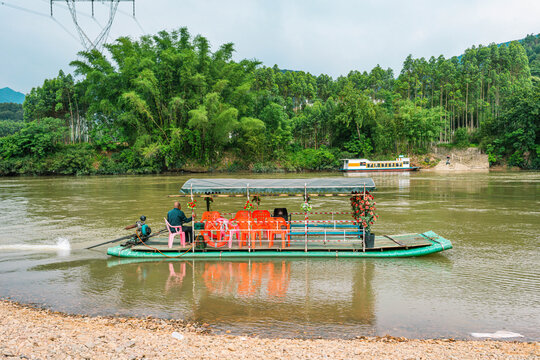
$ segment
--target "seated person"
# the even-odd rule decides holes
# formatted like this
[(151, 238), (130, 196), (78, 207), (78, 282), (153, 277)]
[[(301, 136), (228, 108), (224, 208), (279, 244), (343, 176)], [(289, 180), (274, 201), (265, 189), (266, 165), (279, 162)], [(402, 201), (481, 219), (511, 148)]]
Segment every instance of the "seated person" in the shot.
[[(184, 223), (188, 223), (192, 221), (192, 217), (187, 218), (185, 214), (181, 209), (180, 203), (177, 200), (174, 204), (174, 208), (167, 213), (167, 220), (171, 226), (182, 226), (182, 230), (186, 235), (186, 242), (192, 242), (193, 238), (193, 231), (191, 226), (184, 225)], [(171, 227), (171, 231), (174, 232), (177, 230)]]

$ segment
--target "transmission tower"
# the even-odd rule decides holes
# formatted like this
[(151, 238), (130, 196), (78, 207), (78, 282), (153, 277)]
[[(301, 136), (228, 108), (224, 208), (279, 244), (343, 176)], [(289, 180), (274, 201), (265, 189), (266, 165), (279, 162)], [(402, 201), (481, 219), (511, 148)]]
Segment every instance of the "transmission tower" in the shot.
[[(50, 8), (51, 16), (53, 16), (53, 2), (65, 2), (71, 14), (72, 19), (79, 36), (82, 45), (88, 50), (96, 49), (100, 50), (105, 42), (108, 36), (114, 20), (120, 1), (131, 2), (133, 7), (133, 17), (135, 17), (135, 0), (50, 0)], [(82, 2), (91, 2), (92, 12), (92, 17), (94, 17), (94, 1), (101, 1), (101, 3), (109, 3), (109, 15), (108, 20), (95, 39), (92, 40), (83, 29), (79, 23), (77, 13), (76, 4)]]

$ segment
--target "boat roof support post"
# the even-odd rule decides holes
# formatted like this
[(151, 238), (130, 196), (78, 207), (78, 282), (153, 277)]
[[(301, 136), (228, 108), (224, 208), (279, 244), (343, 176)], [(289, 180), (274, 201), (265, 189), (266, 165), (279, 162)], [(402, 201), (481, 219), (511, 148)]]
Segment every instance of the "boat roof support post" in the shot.
[[(305, 213), (305, 252), (309, 251), (308, 250), (307, 248), (308, 236), (308, 212), (306, 208)], [(307, 187), (307, 183), (305, 183), (304, 186), (304, 197), (305, 203), (308, 203)]]
[[(193, 230), (194, 230), (192, 234), (192, 252), (195, 253), (195, 240), (196, 236), (194, 222), (195, 224), (195, 212), (194, 207), (191, 208), (192, 212), (192, 220)], [(190, 190), (190, 194), (191, 202), (193, 203), (194, 200), (193, 195), (193, 186), (191, 183)]]
[[(363, 252), (365, 252), (366, 242), (366, 235), (365, 228), (366, 227), (362, 226), (363, 231), (362, 248)], [(364, 184), (363, 195), (363, 199), (365, 202), (365, 198), (366, 190), (365, 185)]]

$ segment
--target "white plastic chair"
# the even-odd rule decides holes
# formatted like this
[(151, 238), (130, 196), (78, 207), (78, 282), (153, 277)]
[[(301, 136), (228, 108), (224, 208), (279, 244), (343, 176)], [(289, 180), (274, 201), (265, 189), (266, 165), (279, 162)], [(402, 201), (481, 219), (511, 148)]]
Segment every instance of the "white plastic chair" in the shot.
[[(185, 247), (185, 234), (182, 230), (182, 226), (173, 226), (169, 224), (166, 218), (164, 218), (169, 234), (168, 245), (169, 248), (172, 248), (174, 238), (177, 234), (179, 236), (182, 248), (183, 247)], [(175, 229), (176, 231), (177, 232), (172, 232), (171, 229)]]

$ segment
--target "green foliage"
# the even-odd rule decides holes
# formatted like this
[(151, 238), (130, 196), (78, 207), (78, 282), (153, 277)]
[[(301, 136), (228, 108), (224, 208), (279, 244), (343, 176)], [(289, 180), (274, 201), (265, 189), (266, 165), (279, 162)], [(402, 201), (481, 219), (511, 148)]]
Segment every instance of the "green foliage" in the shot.
[(373, 149), (371, 144), (371, 140), (366, 138), (364, 134), (360, 134), (362, 138), (358, 139), (354, 139), (349, 141), (344, 144), (344, 148), (349, 152), (355, 157), (366, 157), (370, 155)]
[(295, 154), (291, 157), (290, 161), (296, 170), (333, 170), (339, 168), (339, 161), (331, 151), (324, 147), (318, 149), (305, 149)]
[(453, 138), (453, 142), (456, 147), (461, 148), (465, 148), (469, 146), (470, 145), (469, 140), (469, 136), (468, 132), (466, 128), (458, 128), (454, 133)]
[(521, 43), (526, 52), (530, 66), (531, 71), (531, 75), (534, 77), (540, 78), (540, 35), (533, 35), (531, 34), (526, 37)]
[(14, 134), (22, 129), (24, 125), (25, 124), (19, 121), (6, 120), (2, 120), (4, 121), (0, 121), (0, 138), (3, 137)]
[(253, 165), (252, 172), (257, 173), (270, 173), (276, 171), (276, 166), (272, 163), (266, 163), (258, 162), (254, 164)]
[[(485, 148), (492, 162), (504, 162), (526, 168), (537, 168), (538, 119), (539, 53), (538, 36), (529, 36), (520, 43), (472, 47), (459, 57), (406, 58), (401, 72), (396, 79), (392, 70), (376, 66), (370, 71), (353, 71), (336, 79), (324, 74), (317, 76), (304, 72), (269, 68), (254, 60), (233, 60), (234, 46), (228, 42), (213, 51), (207, 39), (199, 35), (192, 37), (186, 28), (133, 38), (121, 37), (101, 50), (82, 51), (72, 64), (78, 79), (61, 71), (56, 78), (46, 80), (28, 94), (23, 106), (26, 125), (19, 129), (14, 123), (0, 122), (0, 168), (14, 167), (14, 173), (32, 173), (85, 174), (150, 173), (182, 169), (187, 163), (219, 168), (224, 162), (227, 169), (251, 169), (258, 172), (274, 171), (278, 166), (287, 170), (321, 170), (338, 168), (340, 155), (347, 152), (348, 157), (383, 157), (401, 153), (422, 154), (438, 143), (465, 146), (472, 141)], [(0, 106), (0, 120), (5, 107), (13, 113), (12, 105)]]
[(93, 166), (95, 153), (91, 147), (83, 144), (81, 145), (67, 145), (53, 155), (46, 159), (46, 171), (51, 174), (68, 175), (87, 175), (95, 173), (96, 170)]
[(505, 110), (492, 124), (492, 131), (496, 137), (487, 148), (487, 152), (490, 157), (490, 161), (496, 162), (505, 157), (508, 157), (508, 164), (512, 166), (518, 166), (524, 168), (537, 168), (538, 146), (540, 131), (540, 84), (538, 84), (532, 89), (521, 89), (515, 92), (505, 100), (506, 105)]
[(0, 103), (0, 123), (5, 120), (18, 121), (22, 121), (23, 119), (23, 108), (22, 104), (12, 103)]
[(56, 150), (65, 136), (65, 129), (61, 125), (61, 120), (50, 118), (45, 118), (40, 121), (35, 121), (28, 123), (18, 132), (12, 135), (0, 138), (0, 158), (9, 158), (31, 156), (42, 157)]
[(239, 137), (238, 142), (241, 148), (244, 152), (243, 157), (247, 159), (250, 162), (259, 162), (264, 161), (264, 156), (266, 152), (266, 137), (265, 135), (266, 127), (263, 121), (255, 118), (244, 117), (240, 120), (239, 127)]

